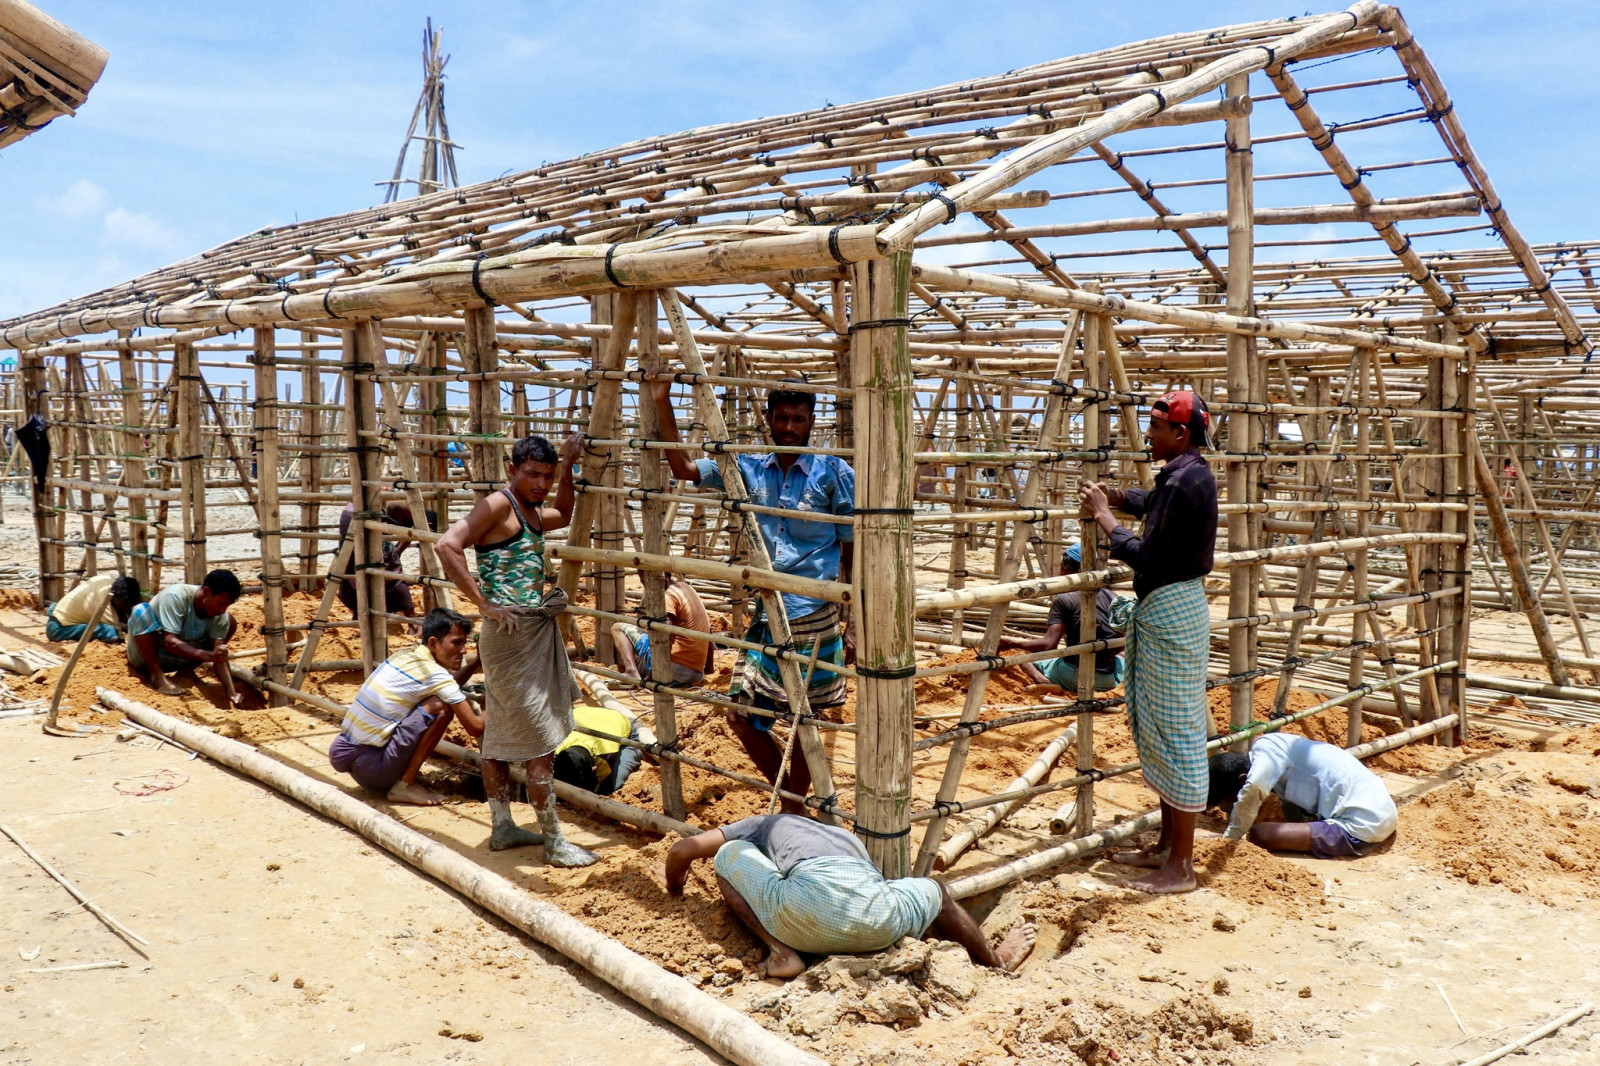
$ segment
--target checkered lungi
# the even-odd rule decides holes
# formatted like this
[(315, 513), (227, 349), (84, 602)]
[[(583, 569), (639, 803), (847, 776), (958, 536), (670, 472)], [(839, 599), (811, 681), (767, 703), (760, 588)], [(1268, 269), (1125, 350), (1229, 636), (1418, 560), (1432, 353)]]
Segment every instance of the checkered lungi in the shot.
[[(845, 677), (825, 667), (844, 664), (843, 619), (839, 605), (828, 603), (812, 613), (790, 621), (791, 639), (795, 653), (810, 658), (815, 650), (816, 663), (811, 671), (807, 694), (809, 705), (813, 710), (843, 705), (847, 697)], [(788, 699), (777, 660), (761, 651), (747, 650), (742, 653), (734, 672), (729, 694), (736, 700), (763, 698), (780, 707), (788, 708)], [(745, 635), (746, 641), (764, 645), (772, 644), (771, 630), (765, 618), (757, 618)], [(809, 664), (796, 663), (803, 678)]]
[(1209, 613), (1201, 579), (1161, 587), (1138, 602), (1127, 635), (1126, 706), (1145, 781), (1167, 804), (1181, 811), (1200, 812), (1206, 808), (1209, 788), (1209, 765), (1205, 746), (1209, 730), (1205, 683), (1209, 651)]
[(939, 883), (927, 877), (886, 880), (870, 861), (846, 856), (825, 856), (796, 863), (786, 878), (754, 842), (735, 840), (721, 845), (714, 859), (716, 872), (744, 898), (763, 927), (782, 943), (800, 952), (823, 955), (880, 951), (905, 936), (921, 937), (938, 915), (943, 901)]

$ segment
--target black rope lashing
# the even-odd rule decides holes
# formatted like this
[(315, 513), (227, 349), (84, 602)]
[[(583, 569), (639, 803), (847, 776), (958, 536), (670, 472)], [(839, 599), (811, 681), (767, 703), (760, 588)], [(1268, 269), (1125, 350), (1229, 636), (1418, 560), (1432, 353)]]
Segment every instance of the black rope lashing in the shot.
[(886, 669), (881, 669), (862, 665), (858, 662), (855, 668), (855, 672), (858, 677), (866, 677), (885, 680), (900, 680), (916, 676), (917, 667), (913, 664), (909, 666)]
[(870, 829), (858, 823), (853, 828), (855, 833), (874, 839), (889, 840), (898, 839), (908, 836), (912, 830), (909, 825), (897, 831), (885, 833)]
[(625, 288), (629, 287), (616, 275), (613, 266), (613, 258), (617, 249), (617, 245), (613, 243), (608, 248), (604, 261), (604, 268), (607, 278), (616, 288)]
[(931, 193), (930, 202), (939, 201), (945, 205), (947, 212), (947, 218), (943, 224), (948, 224), (956, 219), (960, 212), (960, 208), (956, 201), (942, 191)]
[(895, 318), (870, 319), (852, 323), (847, 330), (847, 334), (852, 335), (858, 331), (882, 328), (909, 327), (912, 323), (912, 319), (908, 317), (899, 317)]
[(851, 224), (847, 222), (838, 224), (830, 230), (828, 238), (828, 251), (835, 261), (841, 265), (849, 265), (851, 261), (842, 254), (839, 245), (839, 232)]
[(853, 515), (885, 515), (908, 516), (914, 515), (914, 508), (854, 508)]
[(481, 282), (481, 268), (484, 260), (489, 256), (481, 251), (474, 261), (471, 276), (472, 285), (475, 292), (488, 308), (492, 309), (496, 306), (496, 302), (484, 289)]

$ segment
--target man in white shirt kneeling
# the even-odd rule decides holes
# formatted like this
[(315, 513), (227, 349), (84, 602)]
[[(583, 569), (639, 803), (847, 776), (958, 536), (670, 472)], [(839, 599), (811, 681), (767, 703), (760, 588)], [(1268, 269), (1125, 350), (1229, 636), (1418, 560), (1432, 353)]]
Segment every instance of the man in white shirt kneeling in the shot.
[[(1210, 759), (1210, 802), (1231, 816), (1224, 838), (1235, 841), (1246, 839), (1268, 850), (1308, 852), (1322, 859), (1366, 856), (1395, 834), (1398, 823), (1397, 808), (1381, 780), (1341, 747), (1279, 732), (1256, 739), (1248, 755), (1223, 751)], [(1287, 821), (1257, 821), (1261, 805), (1270, 793), (1279, 796)]]

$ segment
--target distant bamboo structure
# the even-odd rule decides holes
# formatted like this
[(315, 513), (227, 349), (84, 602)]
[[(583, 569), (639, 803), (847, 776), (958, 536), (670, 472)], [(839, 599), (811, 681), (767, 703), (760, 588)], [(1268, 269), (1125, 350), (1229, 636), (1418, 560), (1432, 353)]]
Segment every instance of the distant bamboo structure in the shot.
[[(443, 27), (434, 30), (430, 18), (426, 21), (423, 43), (424, 84), (399, 153), (393, 175), (388, 181), (377, 183), (385, 188), (384, 203), (391, 203), (403, 198), (401, 189), (407, 184), (415, 185), (417, 196), (459, 186), (454, 157), (456, 145), (450, 137), (444, 103), (444, 69), (450, 57), (441, 53)], [(417, 176), (413, 179), (402, 179), (407, 153), (413, 141), (421, 141)]]
[[(1127, 579), (1075, 502), (1082, 477), (1150, 484), (1142, 423), (1155, 396), (1184, 386), (1210, 400), (1224, 524), (1212, 580), (1212, 686), (1229, 690), (1231, 745), (1289, 721), (1291, 684), (1348, 713), (1351, 746), (1369, 722), (1391, 735), (1361, 748), (1463, 739), (1472, 713), (1501, 697), (1468, 688), (1469, 659), (1540, 663), (1550, 675), (1519, 697), (1566, 720), (1596, 720), (1593, 704), (1563, 699), (1596, 677), (1587, 616), (1600, 601), (1600, 396), (1590, 383), (1600, 243), (1531, 247), (1517, 231), (1431, 65), (1397, 10), (1364, 0), (1343, 12), (1172, 35), (911, 94), (652, 138), (460, 189), (256, 233), (122, 285), (0, 324), (0, 344), (20, 353), (20, 407), (49, 421), (54, 457), (33, 498), (44, 598), (103, 568), (164, 581), (229, 564), (262, 581), (269, 641), (263, 671), (276, 701), (300, 691), (329, 626), (358, 627), (366, 665), (388, 651), (379, 553), (385, 537), (437, 538), (390, 524), (382, 504), (402, 498), (452, 520), (501, 483), (506, 449), (525, 434), (587, 434), (572, 526), (550, 539), (561, 582), (596, 626), (594, 677), (628, 691), (610, 656), (609, 623), (631, 620), (664, 645), (663, 572), (682, 572), (732, 624), (712, 641), (738, 651), (755, 599), (764, 603), (821, 808), (861, 828), (872, 856), (890, 875), (931, 869), (954, 817), (1065, 790), (1075, 839), (1107, 840), (1096, 783), (1138, 765), (1105, 767), (1094, 723), (1119, 700), (1085, 691), (1020, 706), (995, 706), (988, 684), (994, 669), (1059, 653), (997, 655), (1001, 636), (1041, 630), (1052, 595)], [(769, 451), (759, 413), (775, 381), (802, 378), (820, 401), (810, 452), (848, 458), (858, 472), (856, 515), (752, 507), (732, 456)], [(786, 648), (783, 588), (846, 604), (860, 637), (853, 722), (811, 714), (803, 699), (804, 657)], [(985, 797), (967, 783), (966, 752), (982, 734), (1052, 719), (1075, 728), (1060, 778)], [(856, 571), (848, 584), (774, 575), (757, 523), (770, 515), (847, 523), (855, 535)], [(683, 817), (675, 764), (710, 765), (676, 729), (687, 709), (727, 706), (726, 694), (651, 681), (638, 695), (662, 742), (664, 813)], [(215, 559), (206, 511), (228, 489), (254, 506), (260, 555)], [(719, 460), (728, 486), (720, 493), (671, 482), (662, 458), (671, 446)], [(1513, 611), (1531, 637), (1517, 648), (1471, 644), (1473, 609)], [(669, 380), (685, 417), (685, 444), (664, 445), (643, 394)], [(950, 719), (917, 706), (917, 682), (965, 677), (965, 705)], [(449, 146), (439, 95), (426, 87), (414, 121), (430, 151)], [(286, 625), (282, 590), (324, 587), (316, 622)], [(949, 753), (938, 789), (913, 793), (912, 755), (939, 747)], [(359, 622), (330, 620), (338, 581), (358, 583)], [(411, 578), (441, 599), (449, 586), (427, 550)], [(1099, 646), (1089, 631), (1068, 638), (1086, 679)], [(1061, 549), (1083, 539), (1084, 573), (1058, 577)], [(1361, 164), (1364, 131), (1387, 130), (1383, 157)], [(1278, 706), (1256, 712), (1256, 683), (1279, 681)], [(430, 26), (429, 85), (444, 68)], [(345, 503), (356, 511), (345, 540), (333, 520)], [(854, 733), (853, 757), (821, 736)], [(1461, 247), (1489, 225), (1498, 245)]]

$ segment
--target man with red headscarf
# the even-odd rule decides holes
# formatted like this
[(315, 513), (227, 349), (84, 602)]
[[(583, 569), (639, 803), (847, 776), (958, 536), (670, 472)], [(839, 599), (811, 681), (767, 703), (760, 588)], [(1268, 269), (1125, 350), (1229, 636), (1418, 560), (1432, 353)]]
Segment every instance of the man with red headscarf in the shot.
[[(1079, 490), (1083, 509), (1111, 538), (1110, 556), (1134, 568), (1137, 605), (1127, 633), (1126, 705), (1145, 780), (1161, 798), (1161, 836), (1154, 848), (1116, 854), (1117, 862), (1153, 868), (1154, 872), (1129, 882), (1129, 887), (1152, 893), (1184, 892), (1194, 889), (1193, 848), (1196, 815), (1207, 807), (1209, 775), (1206, 745), (1210, 726), (1204, 688), (1209, 649), (1209, 616), (1202, 578), (1212, 569), (1218, 516), (1216, 480), (1198, 448), (1209, 443), (1209, 413), (1204, 401), (1190, 391), (1175, 391), (1153, 403), (1146, 434), (1153, 459), (1164, 463), (1152, 489), (1118, 489), (1087, 481)], [(1118, 525), (1111, 507), (1145, 519), (1141, 536)]]

